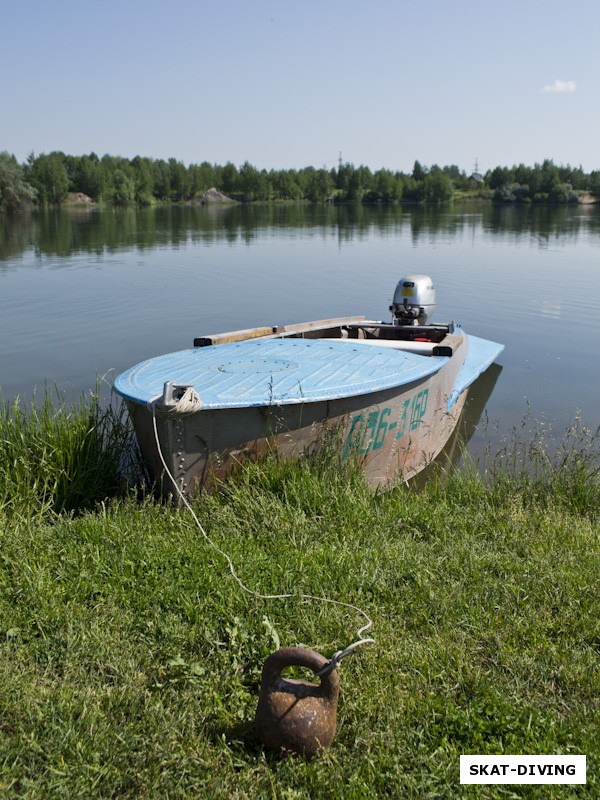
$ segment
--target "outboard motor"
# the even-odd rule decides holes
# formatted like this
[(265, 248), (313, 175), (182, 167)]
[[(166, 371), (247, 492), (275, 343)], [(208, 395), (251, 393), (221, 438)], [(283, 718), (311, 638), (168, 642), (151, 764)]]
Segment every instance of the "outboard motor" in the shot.
[(425, 275), (409, 275), (399, 280), (394, 293), (393, 302), (389, 309), (393, 315), (393, 320), (396, 325), (406, 326), (419, 325), (425, 325), (435, 310), (435, 290), (432, 279)]

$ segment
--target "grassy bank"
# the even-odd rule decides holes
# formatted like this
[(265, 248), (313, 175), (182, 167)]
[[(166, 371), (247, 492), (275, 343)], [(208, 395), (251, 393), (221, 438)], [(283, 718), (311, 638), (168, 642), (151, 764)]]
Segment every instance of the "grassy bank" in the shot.
[[(531, 449), (509, 454), (489, 480), (463, 473), (417, 490), (402, 486), (384, 494), (372, 495), (353, 466), (343, 468), (330, 456), (286, 466), (273, 461), (247, 469), (218, 496), (199, 498), (194, 507), (212, 539), (230, 554), (244, 583), (264, 593), (307, 593), (354, 603), (373, 617), (375, 642), (342, 663), (338, 734), (330, 751), (314, 762), (265, 754), (253, 739), (252, 724), (263, 661), (279, 645), (306, 644), (328, 656), (353, 641), (363, 618), (349, 610), (302, 599), (262, 601), (240, 591), (221, 556), (207, 544), (188, 514), (123, 492), (115, 471), (128, 430), (98, 410), (93, 398), (77, 405), (0, 416), (2, 499), (0, 543), (0, 793), (6, 798), (146, 798), (597, 797), (600, 793), (600, 629), (597, 449), (582, 442), (552, 460)], [(459, 786), (460, 753), (588, 754), (587, 786)], [(75, 502), (58, 476), (81, 473), (86, 466)], [(537, 459), (534, 470), (522, 475), (523, 458)]]

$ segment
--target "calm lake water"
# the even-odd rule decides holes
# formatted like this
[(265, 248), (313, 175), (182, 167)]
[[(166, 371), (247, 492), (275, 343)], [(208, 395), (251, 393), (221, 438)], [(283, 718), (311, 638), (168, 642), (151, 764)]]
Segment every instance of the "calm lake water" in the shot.
[(286, 206), (183, 208), (109, 211), (71, 210), (41, 212), (25, 217), (0, 217), (0, 385), (5, 401), (19, 395), (28, 400), (47, 383), (75, 393), (94, 387), (98, 376), (121, 371), (148, 357), (191, 346), (195, 336), (218, 331), (363, 313), (370, 318), (389, 320), (388, 308), (396, 282), (407, 273), (424, 273), (433, 276), (437, 293), (437, 321), (458, 320), (468, 332), (506, 344), (486, 407), (488, 420), (503, 431), (520, 425), (526, 412), (561, 434), (580, 412), (584, 423), (593, 428), (600, 424), (600, 379), (598, 348), (600, 337), (600, 207), (528, 208), (453, 205), (440, 208), (373, 208)]

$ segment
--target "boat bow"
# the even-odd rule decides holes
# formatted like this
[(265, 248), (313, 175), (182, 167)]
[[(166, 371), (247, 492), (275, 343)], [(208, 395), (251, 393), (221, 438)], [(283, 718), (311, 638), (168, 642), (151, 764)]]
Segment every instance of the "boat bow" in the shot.
[(495, 342), (470, 335), (467, 336), (467, 351), (464, 363), (457, 377), (454, 388), (447, 401), (447, 411), (451, 410), (460, 396), (495, 360), (504, 349), (504, 345)]

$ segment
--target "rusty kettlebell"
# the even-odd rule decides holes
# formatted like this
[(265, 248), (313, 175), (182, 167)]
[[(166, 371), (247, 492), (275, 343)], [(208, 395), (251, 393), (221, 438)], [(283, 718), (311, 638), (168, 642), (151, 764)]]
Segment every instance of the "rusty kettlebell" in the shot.
[(257, 738), (268, 750), (283, 751), (293, 751), (312, 758), (330, 745), (335, 735), (339, 681), (337, 670), (333, 669), (323, 675), (319, 685), (303, 680), (282, 678), (281, 672), (285, 667), (297, 666), (310, 669), (317, 673), (329, 664), (329, 660), (320, 654), (307, 648), (297, 647), (281, 648), (268, 657), (263, 668), (261, 689), (254, 722)]

